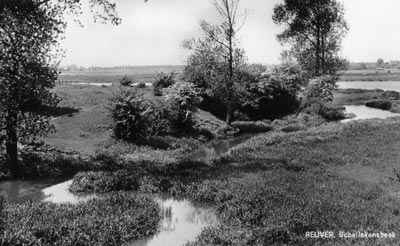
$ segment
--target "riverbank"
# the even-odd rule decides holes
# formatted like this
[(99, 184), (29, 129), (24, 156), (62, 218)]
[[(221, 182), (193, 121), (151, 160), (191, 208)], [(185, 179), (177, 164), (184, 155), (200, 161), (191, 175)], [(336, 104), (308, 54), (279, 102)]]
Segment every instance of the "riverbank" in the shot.
[(140, 192), (159, 192), (160, 188), (177, 196), (190, 196), (201, 202), (211, 202), (214, 206), (221, 222), (220, 226), (204, 230), (200, 237), (192, 245), (242, 245), (306, 244), (317, 245), (330, 243), (343, 244), (354, 244), (371, 243), (375, 245), (397, 245), (398, 238), (381, 240), (355, 238), (310, 239), (304, 236), (307, 231), (353, 232), (363, 230), (370, 232), (393, 232), (400, 236), (398, 214), (400, 187), (398, 175), (400, 168), (400, 145), (398, 141), (400, 137), (400, 119), (398, 119), (357, 121), (344, 124), (334, 123), (293, 133), (273, 132), (259, 135), (231, 149), (228, 153), (207, 162), (182, 162), (149, 170), (147, 174), (153, 173), (155, 179), (148, 179), (149, 189)]

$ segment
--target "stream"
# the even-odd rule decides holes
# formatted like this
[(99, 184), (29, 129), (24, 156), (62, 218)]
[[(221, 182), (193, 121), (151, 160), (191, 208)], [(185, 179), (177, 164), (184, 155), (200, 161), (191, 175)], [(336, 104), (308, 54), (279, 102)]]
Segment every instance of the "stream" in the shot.
[[(144, 239), (134, 241), (127, 245), (132, 246), (175, 246), (184, 245), (186, 242), (195, 240), (205, 227), (213, 226), (218, 224), (218, 219), (213, 209), (206, 204), (196, 203), (187, 198), (178, 199), (165, 194), (150, 195), (160, 206), (162, 213), (162, 217), (159, 227), (159, 231), (154, 235)], [(47, 182), (39, 181), (33, 181), (18, 180), (14, 181), (6, 181), (0, 183), (0, 195), (6, 198), (9, 203), (21, 203), (29, 201), (40, 201), (56, 203), (69, 203), (74, 204), (88, 200), (100, 196), (95, 194), (77, 195), (70, 192), (67, 188), (72, 184), (72, 180), (70, 180), (53, 185), (51, 185)]]

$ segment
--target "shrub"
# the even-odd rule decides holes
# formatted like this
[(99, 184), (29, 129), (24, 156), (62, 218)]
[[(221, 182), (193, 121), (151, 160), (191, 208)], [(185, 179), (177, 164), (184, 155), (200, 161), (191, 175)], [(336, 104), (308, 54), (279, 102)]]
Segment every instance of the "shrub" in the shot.
[(54, 245), (73, 246), (77, 245), (96, 246), (104, 245), (115, 246), (123, 245), (130, 241), (142, 238), (155, 233), (157, 229), (160, 218), (160, 210), (157, 204), (149, 198), (140, 197), (135, 195), (128, 195), (119, 193), (107, 196), (101, 199), (95, 199), (75, 205), (65, 204), (60, 205), (48, 203), (27, 203), (19, 205), (12, 205), (7, 208), (8, 217), (6, 222), (7, 224), (4, 235), (2, 239), (3, 245)]
[(379, 100), (375, 101), (370, 101), (365, 104), (368, 107), (375, 108), (383, 110), (390, 110), (392, 106), (392, 102), (387, 100)]
[(173, 72), (167, 73), (162, 72), (157, 74), (155, 81), (153, 85), (154, 91), (154, 95), (157, 96), (161, 96), (162, 94), (162, 89), (172, 86), (175, 82), (176, 72)]
[(231, 123), (231, 126), (240, 130), (241, 133), (252, 133), (267, 132), (273, 129), (271, 125), (261, 121), (251, 122), (253, 121), (237, 121)]
[(399, 100), (400, 98), (400, 93), (395, 91), (386, 91), (382, 93), (381, 97), (388, 100)]
[(108, 192), (112, 191), (133, 190), (137, 190), (139, 186), (137, 176), (132, 174), (124, 170), (120, 170), (115, 172), (81, 172), (74, 176), (73, 182), (71, 186), (70, 185), (70, 190), (74, 192)]
[(128, 76), (124, 76), (119, 82), (120, 86), (129, 86), (135, 82), (130, 78)]
[(317, 103), (321, 104), (322, 103), (332, 102), (334, 95), (334, 91), (338, 86), (336, 83), (338, 79), (337, 77), (328, 75), (326, 76), (321, 76), (314, 79), (310, 81), (310, 82), (307, 86), (304, 93), (304, 97), (302, 103), (302, 108), (306, 108), (313, 104)]
[(196, 112), (197, 108), (201, 101), (200, 92), (193, 83), (181, 82), (173, 85), (163, 90), (165, 100), (169, 105), (169, 119), (173, 127), (178, 131), (187, 131), (192, 129), (195, 122), (194, 121), (193, 114)]
[(146, 84), (142, 82), (141, 82), (137, 84), (137, 88), (146, 88)]
[(331, 121), (335, 121), (342, 120), (346, 118), (346, 116), (344, 112), (344, 108), (333, 105), (332, 105), (325, 103), (318, 102), (314, 102), (314, 103), (310, 105), (305, 109), (303, 110), (305, 113), (312, 114), (316, 114), (322, 117), (326, 120)]
[(300, 105), (298, 97), (301, 85), (305, 83), (305, 78), (302, 74), (301, 70), (293, 66), (286, 67), (278, 67), (269, 72), (259, 76), (258, 81), (254, 83), (249, 83), (247, 87), (247, 91), (241, 99), (241, 103), (240, 111), (247, 115), (251, 120), (274, 119), (283, 117), (296, 111)]
[(114, 135), (116, 138), (131, 142), (138, 143), (142, 142), (147, 136), (148, 122), (152, 109), (150, 104), (144, 99), (142, 95), (139, 95), (136, 89), (130, 89), (126, 90), (119, 90), (111, 99), (111, 115), (114, 122)]

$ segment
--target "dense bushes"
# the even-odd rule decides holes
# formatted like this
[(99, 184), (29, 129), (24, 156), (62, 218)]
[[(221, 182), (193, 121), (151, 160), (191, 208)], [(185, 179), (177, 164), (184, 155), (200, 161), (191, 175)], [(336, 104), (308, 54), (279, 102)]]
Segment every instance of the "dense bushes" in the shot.
[(75, 205), (65, 204), (60, 205), (48, 203), (27, 203), (20, 205), (11, 205), (7, 207), (7, 216), (5, 232), (2, 239), (2, 245), (34, 245), (75, 246), (79, 245), (92, 246), (98, 246), (102, 245), (117, 246), (124, 245), (130, 241), (148, 236), (156, 232), (160, 218), (160, 210), (157, 204), (150, 199), (133, 195), (122, 194), (118, 193), (102, 199), (95, 199)]
[(330, 102), (333, 100), (334, 93), (334, 90), (338, 87), (336, 83), (338, 79), (338, 77), (326, 75), (328, 76), (323, 76), (317, 77), (310, 81), (306, 88), (304, 93), (304, 97), (302, 103), (302, 108), (306, 108), (316, 103), (320, 103), (318, 104)]
[(175, 82), (176, 73), (174, 72), (166, 73), (162, 72), (158, 74), (153, 85), (154, 93), (155, 96), (161, 96), (162, 94), (162, 90), (165, 88), (172, 86)]
[(128, 76), (124, 76), (119, 82), (119, 85), (122, 86), (129, 86), (135, 82), (130, 78)]
[(271, 119), (271, 120), (283, 117), (296, 111), (300, 104), (298, 96), (302, 85), (306, 83), (306, 78), (298, 67), (289, 65), (288, 65), (275, 68), (258, 76), (255, 83), (250, 83), (247, 85), (246, 92), (241, 100), (239, 110), (246, 115), (252, 120)]
[(111, 99), (111, 115), (114, 121), (114, 134), (116, 138), (125, 140), (127, 141), (140, 143), (147, 137), (149, 121), (151, 114), (152, 109), (150, 104), (142, 96), (138, 94), (137, 90), (133, 89), (129, 89), (125, 90), (120, 89)]
[(144, 144), (154, 137), (169, 135), (179, 135), (192, 131), (195, 123), (193, 115), (197, 108), (196, 107), (200, 101), (199, 93), (192, 83), (177, 83), (163, 90), (164, 98), (151, 101), (144, 99), (144, 97), (138, 93), (136, 89), (122, 90), (118, 91), (111, 100), (111, 115), (115, 123), (114, 128), (114, 134), (116, 138), (135, 143)]
[(383, 110), (390, 110), (392, 106), (392, 102), (387, 100), (378, 100), (374, 101), (370, 101), (365, 104), (368, 107), (375, 108)]
[(272, 125), (262, 121), (250, 122), (252, 121), (235, 121), (237, 122), (232, 122), (231, 126), (240, 130), (241, 133), (254, 133), (267, 132), (272, 130)]
[(328, 103), (316, 102), (314, 102), (314, 103), (310, 105), (305, 109), (303, 111), (309, 114), (315, 114), (320, 116), (324, 118), (325, 120), (330, 121), (336, 121), (341, 120), (346, 118), (343, 107), (339, 107)]

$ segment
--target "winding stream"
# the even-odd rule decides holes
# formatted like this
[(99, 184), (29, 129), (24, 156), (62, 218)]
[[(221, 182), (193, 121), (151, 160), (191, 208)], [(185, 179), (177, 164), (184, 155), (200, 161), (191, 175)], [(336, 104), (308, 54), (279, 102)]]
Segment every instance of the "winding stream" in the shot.
[[(131, 242), (128, 246), (176, 246), (183, 245), (189, 241), (193, 241), (201, 232), (206, 227), (213, 226), (218, 224), (218, 220), (214, 210), (211, 207), (201, 203), (195, 203), (186, 198), (180, 199), (175, 198), (169, 195), (159, 195), (152, 195), (153, 199), (159, 204), (162, 211), (162, 219), (160, 223), (158, 233), (148, 238)], [(47, 182), (39, 181), (30, 181), (18, 180), (16, 181), (6, 181), (0, 183), (0, 194), (4, 197), (11, 203), (20, 203), (28, 201), (42, 201), (56, 203), (68, 203), (75, 204), (99, 196), (95, 194), (79, 195), (71, 193), (68, 189), (72, 182), (71, 180), (66, 181), (55, 185), (51, 185)]]
[(400, 114), (396, 113), (393, 113), (389, 111), (367, 107), (363, 105), (358, 106), (352, 105), (343, 106), (345, 107), (345, 113), (349, 114), (353, 114), (356, 116), (355, 117), (348, 119), (342, 120), (341, 122), (343, 123), (356, 120), (367, 119), (377, 118), (384, 119), (391, 117), (393, 117), (400, 116)]

